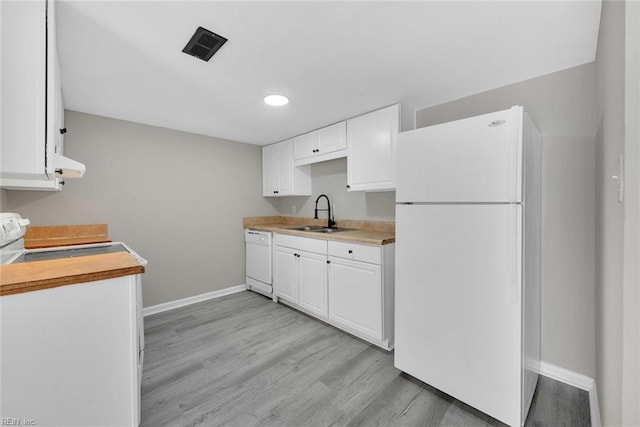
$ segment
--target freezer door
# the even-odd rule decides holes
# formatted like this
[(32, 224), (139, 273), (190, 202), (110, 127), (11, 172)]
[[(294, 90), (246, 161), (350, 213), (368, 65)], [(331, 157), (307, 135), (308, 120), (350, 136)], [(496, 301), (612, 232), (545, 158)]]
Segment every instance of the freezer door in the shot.
[(522, 140), (522, 123), (523, 111), (522, 107), (514, 107), (507, 110), (400, 133), (398, 137), (397, 158), (398, 158), (396, 202), (521, 202)]
[(521, 205), (398, 205), (396, 213), (396, 259), (395, 312), (396, 332), (395, 367), (511, 426), (520, 426), (521, 409), (521, 280)]

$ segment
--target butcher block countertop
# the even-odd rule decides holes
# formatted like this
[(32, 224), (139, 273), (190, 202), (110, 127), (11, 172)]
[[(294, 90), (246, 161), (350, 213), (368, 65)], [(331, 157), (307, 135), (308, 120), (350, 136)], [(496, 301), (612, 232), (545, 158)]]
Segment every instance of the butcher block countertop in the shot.
[(85, 244), (102, 243), (110, 242), (107, 235), (108, 231), (107, 224), (90, 224), (86, 225), (72, 225), (50, 226), (28, 226), (24, 239), (24, 245), (25, 249), (33, 249)]
[(22, 293), (87, 282), (102, 280), (135, 274), (144, 273), (145, 269), (128, 252), (117, 252), (104, 254), (83, 256), (69, 258), (38, 261), (4, 265), (0, 266), (0, 296)]
[(282, 234), (294, 235), (319, 239), (377, 245), (383, 245), (395, 243), (395, 222), (379, 221), (341, 220), (336, 221), (336, 227), (354, 229), (331, 233), (322, 233), (307, 231), (292, 230), (287, 228), (297, 226), (308, 225), (327, 226), (327, 219), (317, 219), (301, 217), (279, 216), (265, 216), (263, 217), (245, 217), (243, 220), (243, 227), (255, 230), (276, 232)]

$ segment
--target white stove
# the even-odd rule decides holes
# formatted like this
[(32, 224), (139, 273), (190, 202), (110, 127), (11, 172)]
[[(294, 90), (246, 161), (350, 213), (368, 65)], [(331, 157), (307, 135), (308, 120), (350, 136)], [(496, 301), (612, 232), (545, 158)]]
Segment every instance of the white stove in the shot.
[(18, 213), (0, 213), (0, 258), (1, 264), (8, 264), (20, 254), (24, 249), (23, 237), (26, 232), (26, 228), (31, 222), (27, 219), (23, 219)]
[(26, 226), (30, 224), (29, 219), (23, 219), (19, 214), (13, 213), (0, 213), (0, 254), (1, 264), (13, 264), (38, 261), (118, 252), (126, 252), (136, 259), (140, 265), (145, 266), (148, 262), (125, 244), (121, 242), (113, 242), (66, 246), (54, 247), (38, 249), (24, 249), (24, 241), (23, 237), (26, 231)]

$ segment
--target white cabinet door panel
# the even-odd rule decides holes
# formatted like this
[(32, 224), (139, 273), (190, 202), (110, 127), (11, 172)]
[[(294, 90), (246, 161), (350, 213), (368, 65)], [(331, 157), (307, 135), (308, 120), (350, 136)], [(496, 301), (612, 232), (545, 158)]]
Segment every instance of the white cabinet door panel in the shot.
[(382, 296), (381, 267), (377, 265), (330, 257), (329, 278), (329, 318), (332, 320), (376, 339), (382, 339)]
[(385, 190), (394, 190), (396, 185), (396, 141), (399, 128), (399, 105), (394, 105), (389, 107), (351, 119), (347, 121), (348, 165), (347, 169), (348, 189), (352, 191)]
[(299, 304), (303, 307), (311, 311), (320, 317), (326, 318), (328, 314), (327, 309), (327, 259), (326, 255), (320, 255), (301, 251), (299, 259)]
[(289, 195), (294, 193), (293, 183), (293, 142), (290, 140), (277, 144), (276, 145), (276, 180), (278, 188), (277, 189), (279, 195)]
[(324, 154), (345, 149), (347, 148), (346, 135), (346, 123), (345, 121), (317, 130), (318, 146), (319, 154)]
[(318, 148), (318, 133), (314, 131), (309, 133), (298, 136), (294, 138), (293, 146), (294, 148), (294, 160), (298, 160), (310, 157), (316, 156), (316, 151)]
[(262, 152), (263, 184), (263, 197), (274, 197), (300, 195), (311, 195), (311, 186), (310, 167), (306, 166), (298, 167), (294, 166), (293, 153), (293, 139), (263, 147)]
[(276, 245), (274, 259), (274, 289), (277, 296), (289, 300), (294, 303), (298, 303), (298, 281), (297, 258), (294, 250), (277, 246)]
[(276, 187), (275, 179), (276, 157), (276, 145), (271, 145), (263, 147), (262, 151), (263, 185), (263, 196), (268, 197), (275, 195)]

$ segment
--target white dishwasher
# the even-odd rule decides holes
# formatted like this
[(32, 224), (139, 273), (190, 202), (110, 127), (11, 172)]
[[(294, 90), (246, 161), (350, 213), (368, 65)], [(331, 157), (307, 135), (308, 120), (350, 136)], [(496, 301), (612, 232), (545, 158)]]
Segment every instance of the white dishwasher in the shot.
[(259, 231), (247, 229), (245, 232), (246, 256), (246, 285), (247, 289), (272, 297), (272, 232)]

